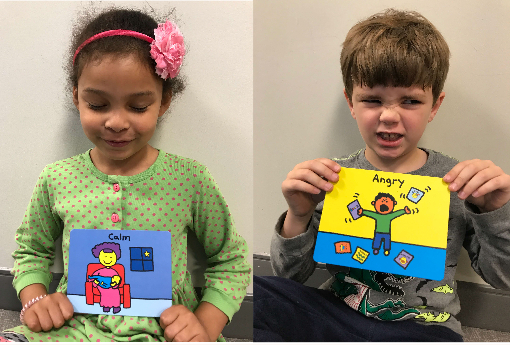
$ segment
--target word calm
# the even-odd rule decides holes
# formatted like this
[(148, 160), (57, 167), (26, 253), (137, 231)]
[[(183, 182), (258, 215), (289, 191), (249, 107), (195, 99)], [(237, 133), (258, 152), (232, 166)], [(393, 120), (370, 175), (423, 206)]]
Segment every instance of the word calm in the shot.
[(114, 233), (110, 233), (108, 236), (109, 239), (112, 240), (117, 240), (126, 241), (124, 240), (130, 241), (130, 236), (124, 236), (120, 233), (117, 235), (112, 234)]

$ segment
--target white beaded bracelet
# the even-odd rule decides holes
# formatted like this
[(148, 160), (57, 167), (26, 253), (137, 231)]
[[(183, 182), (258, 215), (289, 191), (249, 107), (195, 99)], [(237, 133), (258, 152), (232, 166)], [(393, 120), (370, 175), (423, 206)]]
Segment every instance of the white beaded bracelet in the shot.
[(48, 295), (45, 294), (43, 295), (41, 295), (35, 298), (26, 303), (20, 313), (20, 320), (22, 324), (26, 324), (24, 322), (24, 315), (27, 309), (29, 309), (32, 305), (41, 300)]

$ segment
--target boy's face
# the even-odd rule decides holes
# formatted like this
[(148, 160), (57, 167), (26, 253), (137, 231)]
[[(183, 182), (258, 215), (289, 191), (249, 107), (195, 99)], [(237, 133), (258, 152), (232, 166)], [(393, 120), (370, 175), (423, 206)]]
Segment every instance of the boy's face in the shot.
[(373, 158), (383, 162), (387, 162), (405, 157), (414, 157), (418, 142), (422, 135), (427, 124), (433, 120), (445, 95), (443, 91), (434, 105), (431, 87), (423, 90), (420, 86), (404, 87), (395, 87), (377, 86), (372, 88), (366, 87), (354, 86), (352, 94), (352, 103), (344, 92), (352, 115), (357, 122), (359, 130), (366, 144), (366, 153), (367, 159)]

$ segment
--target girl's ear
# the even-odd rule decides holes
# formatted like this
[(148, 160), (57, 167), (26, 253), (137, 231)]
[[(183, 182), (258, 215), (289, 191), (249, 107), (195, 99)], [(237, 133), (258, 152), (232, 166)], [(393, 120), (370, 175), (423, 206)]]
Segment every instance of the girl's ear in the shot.
[(78, 98), (78, 92), (77, 87), (73, 86), (73, 102), (75, 105), (77, 109), (79, 109), (78, 107), (79, 103)]
[(164, 95), (163, 96), (160, 108), (158, 115), (158, 117), (161, 117), (168, 109), (171, 103), (172, 95), (172, 93), (170, 92)]

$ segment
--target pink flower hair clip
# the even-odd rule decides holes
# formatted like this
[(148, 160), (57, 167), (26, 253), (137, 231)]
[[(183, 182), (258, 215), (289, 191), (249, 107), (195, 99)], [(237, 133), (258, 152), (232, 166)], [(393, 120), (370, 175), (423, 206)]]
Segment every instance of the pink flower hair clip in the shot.
[(186, 51), (183, 42), (183, 37), (178, 27), (168, 20), (163, 24), (158, 24), (158, 28), (154, 30), (155, 39), (151, 44), (151, 56), (156, 62), (156, 73), (166, 80), (170, 75), (170, 78), (174, 78), (178, 73)]
[(111, 36), (129, 36), (141, 39), (151, 43), (151, 47), (150, 51), (151, 57), (156, 61), (156, 73), (165, 81), (168, 77), (173, 78), (177, 76), (185, 54), (186, 52), (183, 41), (183, 37), (177, 26), (168, 20), (162, 24), (158, 24), (158, 28), (154, 30), (155, 39), (139, 32), (128, 30), (111, 30), (99, 33), (91, 37), (82, 43), (77, 49), (73, 58), (73, 66), (79, 52), (89, 43), (98, 39)]

